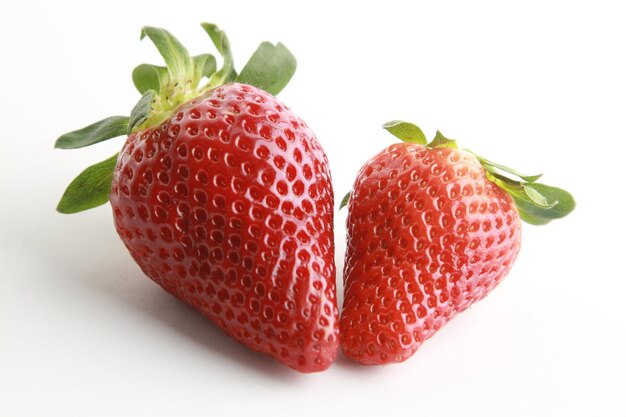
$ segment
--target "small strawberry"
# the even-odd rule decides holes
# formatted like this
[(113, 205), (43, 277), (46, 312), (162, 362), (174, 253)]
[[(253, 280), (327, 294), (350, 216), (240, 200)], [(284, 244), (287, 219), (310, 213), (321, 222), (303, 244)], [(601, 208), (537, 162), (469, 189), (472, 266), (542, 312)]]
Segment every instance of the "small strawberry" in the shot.
[[(142, 64), (133, 71), (134, 84), (143, 95), (129, 117), (116, 116), (60, 137), (55, 144), (60, 148), (78, 148), (120, 135), (129, 135), (120, 153), (85, 170), (70, 184), (57, 208), (61, 213), (74, 213), (110, 201), (117, 233), (144, 273), (174, 296), (194, 307), (234, 338), (254, 350), (261, 351), (300, 372), (324, 371), (335, 359), (339, 341), (335, 285), (333, 226), (333, 194), (327, 158), (314, 134), (300, 118), (274, 97), (286, 84), (295, 70), (295, 59), (284, 46), (262, 43), (243, 70), (236, 75), (226, 35), (214, 25), (202, 24), (225, 61), (217, 72), (213, 55), (190, 57), (186, 49), (167, 31), (146, 26), (141, 34), (152, 39), (166, 62), (166, 67)], [(198, 86), (202, 77), (209, 78), (206, 86)]]
[(390, 146), (367, 162), (359, 172), (352, 191), (341, 204), (349, 203), (347, 248), (344, 273), (345, 296), (340, 325), (342, 336), (341, 347), (346, 356), (363, 364), (384, 364), (404, 361), (448, 321), (493, 290), (510, 270), (520, 249), (521, 239), (521, 220), (534, 224), (543, 224), (566, 215), (574, 208), (574, 200), (567, 191), (537, 183), (539, 176), (528, 176), (480, 157), (469, 151), (458, 149), (455, 142), (438, 133), (429, 145), (423, 133), (416, 125), (395, 120), (382, 126), (405, 142)]

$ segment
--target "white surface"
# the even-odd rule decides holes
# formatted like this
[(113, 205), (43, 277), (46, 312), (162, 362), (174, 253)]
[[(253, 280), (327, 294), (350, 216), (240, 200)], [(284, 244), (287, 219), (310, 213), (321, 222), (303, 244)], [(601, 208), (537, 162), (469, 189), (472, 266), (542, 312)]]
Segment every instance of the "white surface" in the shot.
[[(28, 416), (341, 415), (463, 415), (536, 416), (626, 415), (624, 292), (624, 171), (626, 95), (625, 27), (618, 1), (436, 2), (383, 2), (380, 6), (257, 1), (230, 7), (228, 2), (60, 2), (5, 1), (0, 19), (2, 97), (0, 103), (0, 416)], [(361, 163), (394, 140), (379, 125), (396, 117), (416, 122), (431, 136), (436, 129), (490, 158), (531, 173), (546, 171), (545, 181), (571, 190), (579, 204), (571, 217), (542, 228), (524, 227), (523, 250), (511, 274), (491, 296), (451, 322), (404, 364), (370, 368), (356, 366), (341, 356), (325, 374), (301, 375), (232, 341), (191, 309), (179, 303), (143, 276), (113, 231), (109, 206), (73, 216), (62, 216), (53, 210), (66, 185), (81, 169), (114, 153), (121, 145), (120, 139), (84, 150), (55, 152), (51, 146), (58, 135), (113, 114), (127, 113), (136, 100), (129, 73), (140, 62), (156, 62), (158, 54), (147, 41), (139, 42), (139, 28), (145, 24), (168, 27), (194, 53), (204, 52), (210, 43), (198, 24), (202, 20), (216, 22), (228, 32), (239, 69), (261, 40), (283, 41), (298, 57), (298, 72), (280, 98), (302, 116), (316, 132), (329, 156), (338, 197), (348, 190)], [(345, 211), (336, 215), (337, 264), (342, 269)]]

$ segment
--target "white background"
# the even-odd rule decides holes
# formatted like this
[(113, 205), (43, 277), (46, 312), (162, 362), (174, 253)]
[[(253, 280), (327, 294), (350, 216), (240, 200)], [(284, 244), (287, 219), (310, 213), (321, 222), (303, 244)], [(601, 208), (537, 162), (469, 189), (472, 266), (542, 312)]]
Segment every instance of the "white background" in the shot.
[[(624, 177), (626, 96), (625, 23), (618, 1), (432, 2), (331, 2), (124, 2), (4, 1), (0, 15), (0, 406), (1, 416), (230, 416), (408, 415), (431, 416), (466, 415), (531, 416), (626, 415), (625, 308)], [(364, 161), (395, 140), (379, 127), (390, 118), (417, 122), (430, 137), (437, 129), (484, 156), (530, 173), (545, 172), (545, 182), (571, 190), (579, 205), (570, 217), (541, 228), (525, 225), (522, 251), (512, 272), (491, 296), (451, 322), (404, 364), (382, 367), (361, 367), (340, 356), (328, 372), (303, 376), (235, 343), (189, 307), (182, 305), (142, 275), (115, 234), (109, 206), (68, 217), (53, 211), (67, 183), (85, 167), (109, 156), (122, 146), (121, 138), (76, 152), (51, 149), (56, 136), (113, 114), (127, 114), (138, 98), (130, 80), (131, 69), (140, 62), (160, 62), (154, 46), (138, 39), (141, 25), (166, 26), (195, 54), (207, 51), (211, 43), (198, 24), (203, 20), (218, 23), (229, 35), (239, 70), (261, 40), (283, 41), (298, 58), (298, 71), (280, 98), (310, 124), (329, 155), (336, 195), (344, 195)], [(337, 266), (343, 269), (345, 210), (336, 215)]]

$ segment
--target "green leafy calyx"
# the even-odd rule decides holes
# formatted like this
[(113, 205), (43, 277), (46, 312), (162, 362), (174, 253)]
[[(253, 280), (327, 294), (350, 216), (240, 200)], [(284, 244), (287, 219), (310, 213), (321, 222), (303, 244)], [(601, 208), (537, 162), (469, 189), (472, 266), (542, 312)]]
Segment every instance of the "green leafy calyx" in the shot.
[[(575, 201), (572, 195), (563, 189), (535, 182), (543, 175), (528, 175), (504, 165), (493, 162), (468, 150), (464, 150), (473, 154), (484, 168), (487, 178), (512, 196), (521, 217), (525, 222), (536, 225), (546, 224), (552, 220), (564, 217), (570, 213), (575, 207)], [(421, 144), (431, 148), (457, 148), (456, 141), (445, 137), (439, 130), (432, 141), (428, 143), (425, 136), (420, 128), (412, 123), (395, 120), (384, 124), (383, 128), (405, 142)], [(349, 192), (340, 204), (340, 209), (349, 202), (350, 194)]]
[[(54, 145), (58, 149), (74, 149), (95, 144), (115, 137), (127, 135), (155, 127), (170, 117), (179, 106), (212, 89), (229, 82), (235, 81), (253, 85), (275, 95), (284, 88), (295, 72), (296, 60), (287, 48), (282, 44), (261, 43), (239, 75), (236, 71), (229, 41), (225, 33), (216, 24), (202, 23), (202, 27), (208, 35), (222, 59), (222, 66), (218, 70), (215, 56), (207, 53), (191, 57), (185, 47), (169, 32), (164, 29), (152, 27), (144, 27), (141, 32), (141, 39), (148, 38), (155, 46), (164, 60), (165, 65), (140, 64), (133, 70), (132, 79), (135, 86), (142, 96), (132, 110), (129, 116), (115, 116), (107, 118), (78, 130), (60, 136)], [(94, 207), (107, 201), (115, 160), (110, 158), (85, 170), (70, 184), (57, 209), (63, 213), (72, 213)]]

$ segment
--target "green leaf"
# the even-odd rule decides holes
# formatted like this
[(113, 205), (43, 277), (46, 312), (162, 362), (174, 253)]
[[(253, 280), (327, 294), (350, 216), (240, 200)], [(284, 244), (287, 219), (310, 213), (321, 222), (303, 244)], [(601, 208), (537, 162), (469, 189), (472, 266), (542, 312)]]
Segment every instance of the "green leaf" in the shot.
[[(574, 197), (568, 192), (562, 189), (534, 182), (542, 175), (528, 176), (505, 166), (491, 162), (473, 153), (484, 168), (488, 179), (510, 194), (516, 204), (522, 220), (532, 225), (544, 225), (555, 219), (561, 218), (569, 214), (575, 207)], [(504, 173), (511, 174), (526, 181), (520, 181), (506, 177)]]
[(568, 192), (560, 188), (538, 183), (533, 183), (524, 185), (528, 186), (532, 186), (532, 188), (540, 193), (549, 201), (556, 202), (555, 206), (542, 207), (535, 205), (526, 209), (526, 211), (533, 215), (543, 217), (549, 219), (556, 219), (565, 217), (573, 211), (576, 206), (575, 198)]
[(435, 148), (456, 148), (458, 147), (456, 141), (445, 137), (442, 133), (438, 130), (433, 140), (428, 145), (428, 147)]
[(408, 122), (397, 120), (393, 120), (382, 125), (382, 127), (398, 138), (404, 142), (415, 143), (426, 145), (427, 141), (426, 137), (421, 129), (416, 125)]
[(134, 128), (139, 126), (147, 119), (150, 114), (152, 104), (157, 92), (153, 90), (147, 90), (139, 100), (132, 110), (130, 118), (128, 125), (128, 135), (132, 132)]
[(141, 35), (141, 39), (147, 36), (155, 45), (165, 61), (169, 74), (171, 80), (183, 81), (192, 79), (193, 75), (193, 63), (186, 48), (170, 33), (164, 29), (146, 26), (142, 30)]
[(92, 145), (99, 142), (127, 134), (129, 118), (125, 116), (114, 116), (102, 120), (81, 129), (67, 133), (59, 137), (55, 143), (55, 148), (64, 149), (75, 149)]
[(530, 175), (523, 174), (516, 170), (501, 164), (498, 164), (484, 158), (475, 154), (474, 154), (484, 167), (494, 173), (499, 171), (509, 173), (522, 179), (527, 182), (534, 182), (540, 178), (544, 174)]
[(549, 203), (545, 196), (544, 196), (530, 184), (526, 184), (522, 183), (521, 185), (523, 189), (526, 194), (533, 202), (542, 207), (549, 208), (554, 207), (559, 201), (554, 201)]
[(274, 45), (268, 42), (263, 42), (259, 46), (236, 79), (237, 82), (253, 85), (273, 95), (277, 95), (287, 84), (295, 72), (296, 68), (296, 59), (286, 47), (281, 43)]
[(521, 219), (525, 222), (532, 225), (545, 225), (549, 223), (552, 219), (545, 218), (543, 217), (535, 216), (526, 212), (520, 205), (516, 204)]
[(194, 64), (194, 73), (195, 87), (202, 77), (209, 78), (216, 70), (216, 61), (214, 56), (210, 54), (202, 54), (193, 57), (192, 59)]
[(106, 203), (109, 199), (112, 177), (116, 165), (118, 154), (87, 168), (72, 181), (65, 191), (57, 207), (57, 211), (61, 213), (68, 214), (75, 213), (99, 206)]
[[(498, 175), (488, 174), (488, 178), (511, 195), (520, 213), (521, 219), (530, 224), (539, 225), (547, 224), (552, 220), (564, 217), (573, 211), (576, 205), (573, 196), (568, 192), (559, 188), (537, 183), (520, 183)], [(537, 192), (540, 197), (532, 193), (533, 191)], [(543, 205), (548, 202), (552, 202), (547, 205)], [(529, 189), (533, 190), (529, 194)]]
[(340, 210), (348, 204), (351, 196), (351, 192), (348, 192), (343, 198), (341, 201), (339, 208), (339, 210)]
[(169, 81), (169, 74), (167, 68), (148, 64), (141, 64), (133, 70), (132, 76), (133, 82), (138, 91), (142, 94), (149, 90), (160, 91), (162, 87), (166, 85)]
[(226, 35), (217, 25), (208, 23), (202, 23), (201, 25), (210, 37), (223, 59), (223, 67), (212, 75), (208, 85), (211, 87), (221, 85), (234, 80), (237, 75), (234, 68), (234, 63), (230, 47), (229, 41)]

